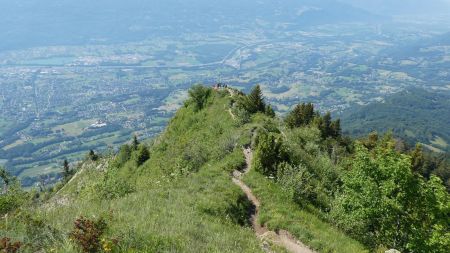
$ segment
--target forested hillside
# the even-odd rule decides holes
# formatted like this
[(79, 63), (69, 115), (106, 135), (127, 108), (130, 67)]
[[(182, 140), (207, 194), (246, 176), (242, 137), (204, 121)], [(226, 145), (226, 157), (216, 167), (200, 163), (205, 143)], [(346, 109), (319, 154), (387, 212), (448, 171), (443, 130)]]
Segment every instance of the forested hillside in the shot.
[(279, 118), (265, 101), (258, 85), (248, 95), (231, 88), (217, 87), (213, 89), (196, 85), (189, 90), (189, 98), (175, 115), (162, 135), (153, 140), (139, 140), (135, 138), (116, 153), (98, 154), (90, 152), (83, 163), (65, 167), (64, 181), (55, 187), (26, 192), (21, 190), (17, 181), (2, 170), (3, 193), (0, 197), (0, 250), (11, 252), (283, 252), (300, 248), (306, 252), (381, 252), (393, 248), (405, 252), (446, 252), (450, 246), (449, 217), (450, 207), (449, 196), (440, 178), (436, 176), (423, 177), (420, 172), (422, 152), (405, 153), (396, 149), (396, 141), (391, 135), (379, 136), (371, 135), (358, 141), (342, 136), (340, 119), (332, 119), (330, 113), (320, 114), (312, 104), (300, 104), (284, 119)]
[(424, 151), (424, 165), (420, 172), (426, 177), (432, 174), (439, 175), (446, 183), (447, 188), (450, 189), (450, 167), (449, 163), (450, 139), (450, 100), (450, 94), (438, 91), (426, 91), (422, 89), (409, 89), (390, 96), (382, 102), (375, 103), (364, 106), (355, 107), (345, 112), (341, 116), (344, 133), (359, 137), (365, 136), (373, 132), (383, 133), (391, 131), (396, 138), (401, 142), (405, 142), (406, 146), (401, 145), (403, 150), (413, 150), (417, 142), (422, 146), (417, 148)]
[(420, 89), (410, 89), (387, 97), (384, 101), (363, 106), (353, 108), (341, 115), (344, 132), (356, 136), (362, 136), (374, 131), (383, 132), (390, 130), (397, 136), (407, 141), (413, 145), (417, 142), (423, 143), (430, 149), (434, 151), (450, 151), (450, 110), (450, 94), (438, 91), (427, 91)]

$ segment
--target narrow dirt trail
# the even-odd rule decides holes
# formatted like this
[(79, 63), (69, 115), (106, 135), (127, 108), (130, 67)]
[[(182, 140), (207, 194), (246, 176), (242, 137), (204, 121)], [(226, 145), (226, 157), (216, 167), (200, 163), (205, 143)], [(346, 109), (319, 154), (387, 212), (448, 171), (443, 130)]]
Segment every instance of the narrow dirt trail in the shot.
[[(255, 232), (256, 236), (262, 240), (268, 241), (279, 246), (284, 247), (288, 251), (294, 253), (316, 253), (313, 251), (303, 244), (295, 239), (288, 231), (281, 230), (277, 232), (268, 230), (268, 228), (258, 223), (259, 212), (261, 204), (260, 202), (252, 192), (252, 191), (241, 179), (242, 175), (244, 175), (250, 171), (251, 167), (251, 163), (253, 158), (253, 154), (251, 148), (248, 147), (243, 150), (245, 156), (246, 162), (246, 166), (243, 172), (238, 171), (234, 171), (232, 181), (242, 189), (242, 190), (255, 207), (251, 214), (250, 220), (253, 228)], [(271, 252), (267, 249), (264, 249), (268, 252)]]
[(228, 108), (228, 111), (233, 120), (236, 120), (236, 118), (232, 111), (231, 107), (229, 110)]

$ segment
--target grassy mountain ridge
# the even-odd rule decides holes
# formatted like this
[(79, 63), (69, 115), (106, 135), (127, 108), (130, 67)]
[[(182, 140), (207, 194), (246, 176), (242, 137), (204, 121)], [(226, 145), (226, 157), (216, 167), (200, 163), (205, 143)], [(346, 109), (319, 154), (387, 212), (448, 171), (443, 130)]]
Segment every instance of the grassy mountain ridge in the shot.
[[(150, 150), (150, 159), (138, 168), (133, 159), (124, 163), (120, 169), (114, 167), (120, 156), (106, 156), (95, 162), (87, 160), (82, 167), (68, 183), (48, 200), (41, 204), (28, 209), (36, 219), (43, 221), (53, 229), (44, 232), (41, 239), (48, 244), (40, 246), (49, 249), (54, 248), (58, 252), (77, 252), (76, 248), (66, 236), (72, 228), (74, 220), (81, 215), (88, 217), (110, 216), (107, 236), (120, 238), (115, 250), (121, 252), (262, 252), (259, 241), (252, 232), (247, 219), (248, 201), (238, 187), (232, 184), (230, 174), (233, 170), (241, 168), (245, 162), (241, 147), (251, 141), (251, 132), (257, 124), (239, 126), (233, 119), (228, 109), (232, 101), (227, 91), (212, 92), (206, 103), (205, 109), (196, 112), (193, 105), (181, 108), (170, 122), (164, 133), (156, 139)], [(18, 219), (9, 223), (9, 229), (1, 228), (3, 235), (29, 243), (34, 240), (29, 237), (30, 229)], [(316, 220), (338, 238), (343, 239), (340, 232), (320, 220)], [(344, 236), (351, 248), (362, 249), (357, 242)], [(324, 242), (323, 244), (312, 243), (320, 248), (337, 247)], [(307, 240), (315, 240), (320, 234), (318, 230), (316, 235)], [(54, 234), (60, 235), (64, 238), (54, 239)], [(306, 217), (314, 215), (305, 213)]]
[[(0, 220), (0, 240), (19, 243), (20, 252), (260, 252), (268, 249), (277, 252), (286, 252), (266, 237), (257, 238), (252, 230), (249, 214), (253, 208), (246, 196), (231, 180), (233, 171), (241, 171), (251, 163), (251, 171), (241, 178), (252, 190), (261, 203), (258, 222), (272, 231), (286, 230), (299, 240), (317, 252), (379, 252), (394, 246), (408, 253), (422, 248), (430, 252), (444, 252), (450, 242), (446, 241), (448, 194), (438, 178), (432, 177), (427, 181), (413, 173), (411, 165), (412, 156), (398, 153), (392, 148), (392, 140), (387, 137), (381, 140), (358, 143), (341, 136), (338, 120), (332, 120), (330, 114), (322, 115), (311, 106), (301, 106), (290, 114), (291, 124), (285, 124), (265, 102), (258, 85), (248, 96), (234, 89), (213, 89), (195, 85), (190, 91), (190, 98), (175, 115), (162, 135), (147, 145), (135, 140), (130, 144), (122, 146), (118, 154), (108, 154), (85, 161), (73, 177), (67, 176), (64, 183), (52, 190), (16, 195), (16, 187), (11, 184), (9, 191), (0, 196), (0, 212), (9, 214)], [(244, 146), (253, 149), (253, 161), (246, 161), (242, 150)], [(5, 201), (18, 204), (4, 211)]]

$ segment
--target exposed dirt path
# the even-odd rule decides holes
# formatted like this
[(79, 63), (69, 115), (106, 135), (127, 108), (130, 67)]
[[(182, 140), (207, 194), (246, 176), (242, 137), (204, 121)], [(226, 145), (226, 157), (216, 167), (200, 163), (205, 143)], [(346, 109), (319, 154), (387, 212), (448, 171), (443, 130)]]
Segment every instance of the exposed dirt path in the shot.
[[(252, 192), (252, 191), (241, 179), (242, 175), (248, 173), (251, 168), (251, 164), (253, 157), (252, 149), (248, 147), (243, 150), (246, 160), (246, 167), (243, 172), (238, 171), (234, 171), (232, 181), (242, 189), (242, 190), (255, 207), (251, 214), (250, 220), (253, 228), (257, 237), (263, 240), (268, 241), (279, 246), (284, 247), (288, 251), (294, 253), (316, 253), (313, 251), (303, 244), (295, 239), (288, 231), (282, 230), (276, 232), (268, 230), (268, 228), (258, 223), (259, 211), (261, 206), (260, 202)], [(267, 248), (265, 252), (270, 252)]]
[(231, 107), (229, 110), (228, 108), (228, 111), (233, 120), (236, 120), (236, 118), (232, 111)]

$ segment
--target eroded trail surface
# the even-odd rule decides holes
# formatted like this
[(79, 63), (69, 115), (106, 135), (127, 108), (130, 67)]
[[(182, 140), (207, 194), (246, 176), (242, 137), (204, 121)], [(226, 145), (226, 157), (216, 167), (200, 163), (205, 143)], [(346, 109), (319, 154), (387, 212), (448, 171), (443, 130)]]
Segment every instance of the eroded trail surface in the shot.
[[(264, 241), (268, 241), (279, 246), (284, 247), (288, 251), (294, 253), (316, 253), (313, 251), (303, 244), (295, 239), (288, 231), (282, 230), (277, 232), (268, 230), (265, 226), (258, 223), (258, 219), (260, 207), (260, 202), (252, 192), (252, 191), (241, 179), (242, 175), (248, 173), (251, 168), (251, 162), (253, 157), (252, 148), (248, 147), (244, 149), (244, 153), (246, 160), (246, 167), (243, 172), (237, 171), (233, 171), (233, 182), (240, 187), (247, 197), (252, 203), (255, 207), (251, 214), (250, 220), (253, 228), (257, 237)], [(272, 252), (268, 249), (264, 249), (268, 252)]]

